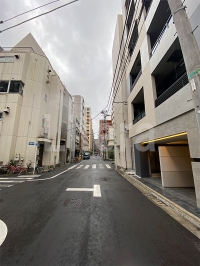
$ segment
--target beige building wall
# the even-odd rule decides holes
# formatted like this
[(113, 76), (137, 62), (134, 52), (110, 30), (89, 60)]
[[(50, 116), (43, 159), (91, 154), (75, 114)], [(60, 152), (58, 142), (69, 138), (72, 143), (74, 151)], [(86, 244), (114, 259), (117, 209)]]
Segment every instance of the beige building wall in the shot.
[(14, 60), (10, 63), (0, 63), (0, 80), (16, 80), (24, 82), (23, 96), (18, 93), (0, 93), (0, 112), (8, 105), (10, 108), (10, 114), (4, 114), (0, 126), (1, 130), (0, 135), (0, 159), (5, 164), (15, 158), (16, 154), (19, 155), (25, 165), (30, 160), (35, 161), (34, 155), (36, 149), (39, 156), (40, 147), (32, 146), (28, 145), (29, 142), (39, 143), (40, 146), (44, 145), (42, 165), (46, 166), (59, 163), (60, 137), (61, 133), (62, 111), (63, 93), (65, 89), (59, 78), (41, 49), (31, 34), (30, 34), (18, 44), (29, 47), (32, 45), (35, 49), (30, 52), (24, 48), (22, 49), (17, 48), (17, 52), (19, 56), (18, 60), (14, 55), (16, 54), (16, 48), (13, 48), (12, 51), (1, 51), (0, 57), (9, 56), (13, 56)]
[(192, 171), (191, 160), (189, 150), (189, 148), (187, 147), (182, 146), (178, 147), (169, 146), (163, 147), (165, 146), (161, 146), (159, 147), (159, 151), (161, 170), (161, 178), (163, 187), (194, 187), (194, 181)]

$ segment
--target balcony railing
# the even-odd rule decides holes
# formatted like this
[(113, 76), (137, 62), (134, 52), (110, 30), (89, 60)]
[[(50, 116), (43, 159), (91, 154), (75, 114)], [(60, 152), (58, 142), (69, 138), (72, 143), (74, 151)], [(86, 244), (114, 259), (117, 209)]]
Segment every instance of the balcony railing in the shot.
[(133, 123), (134, 124), (135, 124), (144, 117), (145, 117), (146, 114), (144, 109), (139, 115), (134, 118)]
[(155, 100), (155, 107), (159, 106), (161, 104), (182, 88), (189, 83), (187, 75), (187, 73), (185, 73), (175, 82), (166, 90)]
[(171, 25), (173, 21), (173, 18), (171, 14), (167, 21), (165, 25), (157, 39), (151, 50), (150, 55), (151, 56), (153, 55), (157, 48), (160, 43), (161, 39), (162, 39), (166, 32), (169, 27), (170, 23)]
[(132, 91), (140, 77), (142, 73), (142, 71), (141, 69), (137, 76), (132, 85), (131, 86), (131, 91)]

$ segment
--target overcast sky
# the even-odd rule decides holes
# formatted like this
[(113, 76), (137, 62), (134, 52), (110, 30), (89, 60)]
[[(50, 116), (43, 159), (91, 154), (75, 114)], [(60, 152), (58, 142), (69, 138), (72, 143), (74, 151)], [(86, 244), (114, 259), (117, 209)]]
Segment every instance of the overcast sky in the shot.
[[(46, 15), (4, 32), (0, 34), (0, 47), (13, 46), (17, 43), (30, 32), (31, 32), (43, 50), (68, 90), (71, 95), (79, 94), (84, 97), (86, 105), (92, 107), (92, 117), (98, 113), (105, 107), (107, 103), (112, 82), (112, 47), (117, 16), (121, 11), (121, 0), (79, 0), (79, 1)], [(6, 20), (21, 13), (50, 2), (53, 0), (0, 0), (0, 20)], [(42, 13), (69, 2), (71, 0), (60, 0), (60, 1), (24, 15), (0, 25), (0, 31), (10, 26), (14, 25), (34, 16)], [(100, 115), (93, 123), (94, 132), (98, 132), (98, 122), (101, 117)]]

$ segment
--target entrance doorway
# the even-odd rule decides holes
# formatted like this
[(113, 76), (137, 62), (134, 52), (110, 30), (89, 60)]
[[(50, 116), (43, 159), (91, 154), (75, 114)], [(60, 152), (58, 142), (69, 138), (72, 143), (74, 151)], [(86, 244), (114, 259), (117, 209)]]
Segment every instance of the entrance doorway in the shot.
[(39, 149), (39, 153), (38, 164), (41, 168), (42, 166), (43, 156), (44, 148), (44, 144), (40, 144)]

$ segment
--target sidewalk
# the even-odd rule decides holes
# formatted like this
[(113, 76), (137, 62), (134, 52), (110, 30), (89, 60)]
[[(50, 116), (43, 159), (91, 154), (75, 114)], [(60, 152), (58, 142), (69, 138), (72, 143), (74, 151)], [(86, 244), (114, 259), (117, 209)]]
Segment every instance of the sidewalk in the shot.
[(141, 178), (130, 172), (125, 172), (122, 170), (118, 170), (119, 173), (133, 185), (140, 190), (150, 199), (155, 198), (167, 206), (172, 208), (175, 212), (188, 221), (200, 229), (200, 213), (197, 213), (197, 209), (196, 202), (195, 192), (194, 188), (163, 188), (159, 179), (155, 178)]

